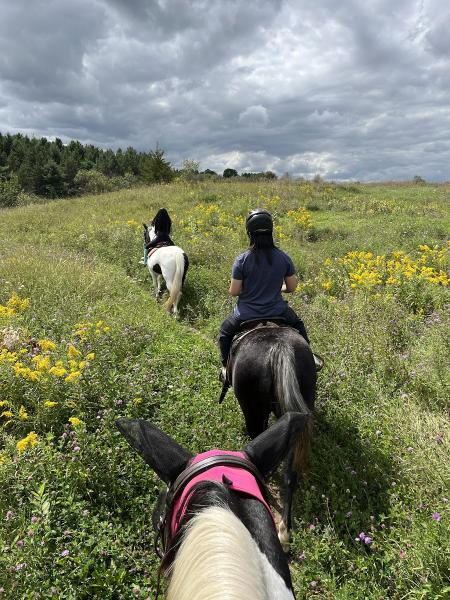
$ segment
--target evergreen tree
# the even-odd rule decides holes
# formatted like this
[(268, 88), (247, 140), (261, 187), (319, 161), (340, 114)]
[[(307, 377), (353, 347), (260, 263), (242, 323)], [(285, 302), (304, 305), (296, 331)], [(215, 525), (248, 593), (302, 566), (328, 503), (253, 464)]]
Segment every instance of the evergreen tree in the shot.
[(141, 168), (141, 175), (143, 180), (148, 183), (157, 183), (170, 182), (174, 176), (174, 172), (170, 163), (164, 157), (164, 151), (157, 146), (156, 149), (143, 157)]

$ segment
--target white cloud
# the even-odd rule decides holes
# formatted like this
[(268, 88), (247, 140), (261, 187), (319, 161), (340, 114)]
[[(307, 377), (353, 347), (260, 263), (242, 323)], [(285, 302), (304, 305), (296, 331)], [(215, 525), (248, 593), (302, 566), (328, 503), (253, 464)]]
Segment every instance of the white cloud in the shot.
[(253, 105), (255, 106), (250, 106), (240, 113), (238, 118), (238, 122), (248, 127), (256, 127), (265, 126), (269, 123), (269, 118), (267, 110), (264, 106), (260, 105)]

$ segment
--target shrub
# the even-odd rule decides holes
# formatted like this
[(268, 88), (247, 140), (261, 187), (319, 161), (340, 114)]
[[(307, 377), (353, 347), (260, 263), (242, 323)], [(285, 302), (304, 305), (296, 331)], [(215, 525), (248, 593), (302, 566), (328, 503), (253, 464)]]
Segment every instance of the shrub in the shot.
[(9, 207), (14, 206), (18, 203), (18, 199), (21, 189), (19, 185), (18, 180), (16, 175), (12, 175), (9, 179), (0, 179), (0, 207)]
[(79, 193), (100, 193), (110, 191), (113, 189), (113, 185), (110, 179), (109, 179), (103, 174), (96, 170), (86, 170), (82, 169), (76, 174), (74, 181), (76, 187)]

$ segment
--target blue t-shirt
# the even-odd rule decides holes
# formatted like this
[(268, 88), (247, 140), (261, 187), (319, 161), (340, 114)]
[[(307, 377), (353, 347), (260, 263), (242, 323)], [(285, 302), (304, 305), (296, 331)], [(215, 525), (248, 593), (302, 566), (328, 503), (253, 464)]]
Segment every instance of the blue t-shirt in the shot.
[(265, 253), (260, 251), (257, 262), (255, 253), (248, 250), (236, 258), (232, 270), (232, 279), (242, 280), (242, 290), (239, 296), (234, 311), (235, 316), (243, 320), (249, 319), (280, 316), (285, 312), (287, 302), (282, 299), (281, 288), (285, 278), (295, 274), (295, 268), (291, 259), (286, 253), (274, 247), (271, 251), (271, 265)]

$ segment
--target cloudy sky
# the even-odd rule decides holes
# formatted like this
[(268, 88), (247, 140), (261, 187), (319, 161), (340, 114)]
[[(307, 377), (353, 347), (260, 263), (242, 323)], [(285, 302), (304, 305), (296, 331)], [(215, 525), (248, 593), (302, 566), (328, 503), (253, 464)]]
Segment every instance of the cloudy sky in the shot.
[(161, 0), (0, 0), (0, 131), (81, 141), (105, 147), (149, 150), (159, 144), (176, 167), (186, 158), (200, 161), (200, 168), (221, 171), (229, 166), (240, 171), (271, 170), (310, 177), (317, 173), (329, 179), (379, 180), (412, 178), (416, 173), (430, 180), (450, 180), (450, 2), (444, 0)]

